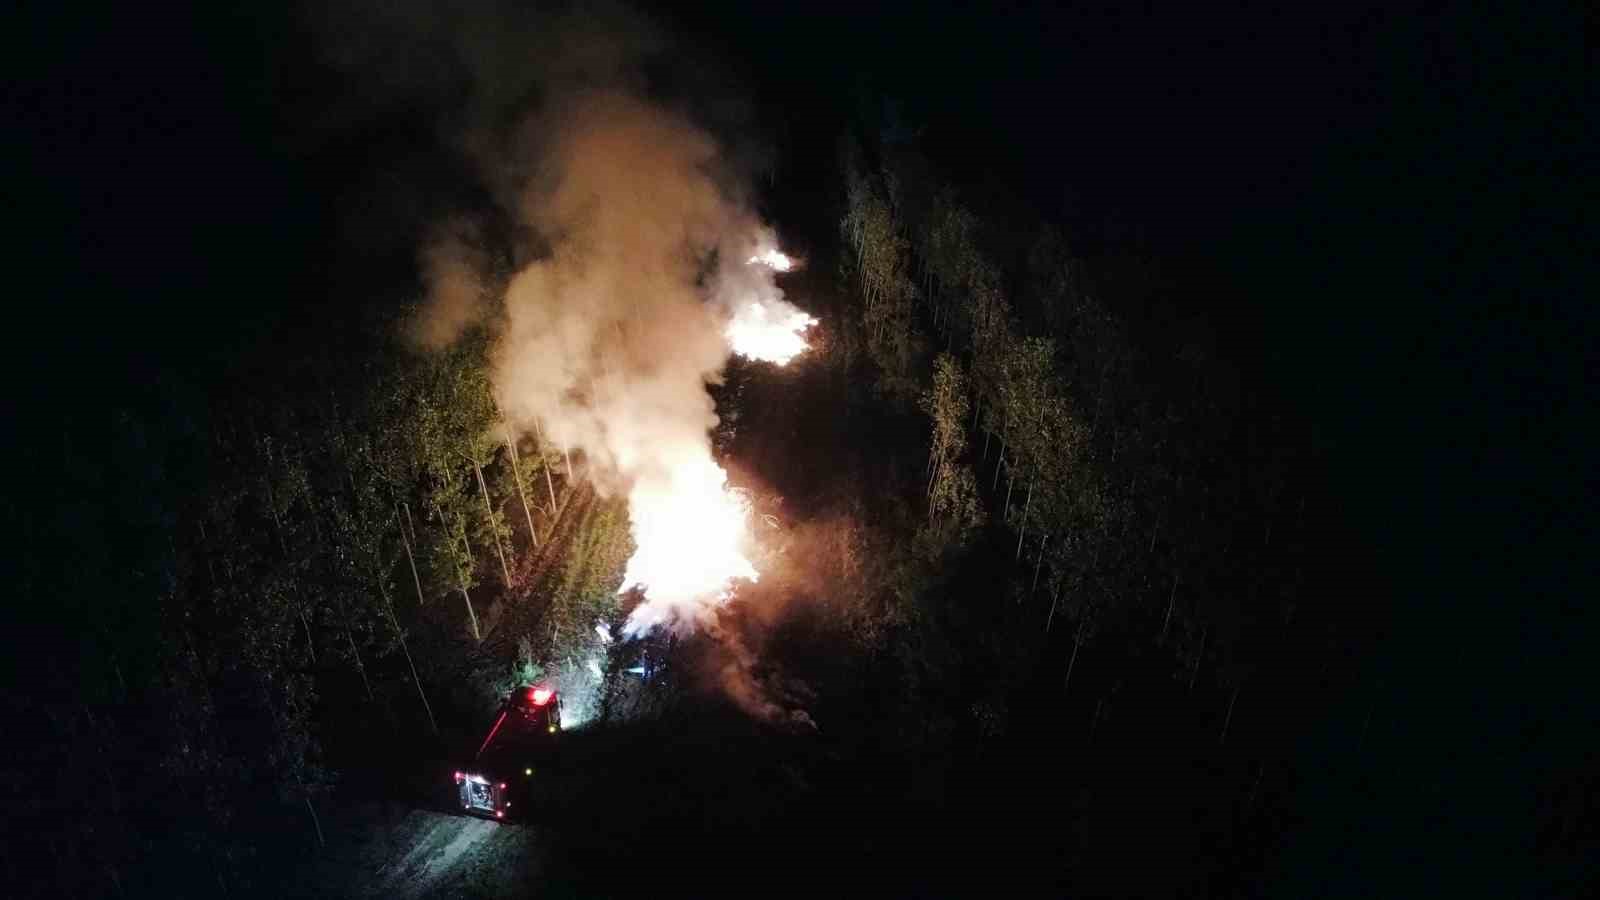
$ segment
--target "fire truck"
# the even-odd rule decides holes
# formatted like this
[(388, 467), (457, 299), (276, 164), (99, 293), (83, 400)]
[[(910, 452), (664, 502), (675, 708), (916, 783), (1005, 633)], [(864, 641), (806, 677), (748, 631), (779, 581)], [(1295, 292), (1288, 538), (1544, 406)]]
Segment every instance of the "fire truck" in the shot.
[(514, 800), (523, 801), (517, 812), (525, 811), (532, 793), (529, 789), (537, 768), (546, 760), (561, 729), (561, 702), (559, 694), (549, 686), (532, 686), (513, 692), (506, 698), (470, 765), (453, 772), (461, 811), (466, 814), (503, 821), (513, 814)]

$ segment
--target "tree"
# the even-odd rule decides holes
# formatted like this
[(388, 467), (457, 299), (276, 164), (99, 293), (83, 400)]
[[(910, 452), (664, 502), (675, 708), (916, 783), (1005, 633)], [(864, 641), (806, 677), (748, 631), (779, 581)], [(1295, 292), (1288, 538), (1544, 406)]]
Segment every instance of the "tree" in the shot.
[(966, 451), (966, 422), (969, 402), (964, 373), (958, 361), (948, 354), (940, 354), (935, 363), (932, 387), (921, 397), (921, 405), (932, 421), (932, 437), (929, 453), (928, 520), (942, 536), (952, 536), (957, 541), (983, 521), (975, 480), (969, 466), (960, 462)]

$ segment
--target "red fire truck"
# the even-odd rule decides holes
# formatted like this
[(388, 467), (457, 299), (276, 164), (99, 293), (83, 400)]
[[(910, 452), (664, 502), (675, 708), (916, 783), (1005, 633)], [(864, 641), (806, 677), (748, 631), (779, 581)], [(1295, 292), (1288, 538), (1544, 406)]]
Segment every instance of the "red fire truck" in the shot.
[(459, 802), (464, 813), (503, 821), (513, 814), (514, 799), (524, 802), (517, 812), (527, 809), (530, 781), (561, 731), (561, 704), (558, 692), (547, 686), (532, 686), (513, 692), (507, 697), (470, 765), (454, 772)]

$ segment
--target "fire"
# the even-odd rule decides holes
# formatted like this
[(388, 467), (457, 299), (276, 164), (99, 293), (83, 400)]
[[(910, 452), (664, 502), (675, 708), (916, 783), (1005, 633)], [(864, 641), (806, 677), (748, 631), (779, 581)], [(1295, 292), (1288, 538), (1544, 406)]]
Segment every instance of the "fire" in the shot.
[(748, 537), (748, 502), (742, 493), (727, 486), (725, 471), (708, 457), (682, 461), (662, 478), (642, 478), (630, 492), (630, 515), (636, 550), (627, 565), (621, 591), (642, 587), (647, 600), (633, 611), (623, 629), (629, 637), (641, 635), (660, 625), (684, 624), (693, 627), (708, 610), (729, 600), (735, 580), (757, 581), (758, 573), (742, 552)]
[(790, 306), (788, 310), (775, 310), (759, 303), (750, 303), (741, 308), (726, 325), (725, 336), (733, 352), (748, 359), (770, 362), (782, 367), (810, 347), (802, 334), (810, 327), (817, 324), (818, 320)]
[[(658, 446), (654, 454), (659, 463), (648, 471), (635, 471), (629, 495), (630, 520), (636, 550), (628, 562), (621, 590), (641, 589), (646, 599), (630, 615), (622, 630), (627, 637), (637, 637), (661, 626), (693, 629), (732, 597), (737, 581), (757, 582), (758, 572), (744, 553), (751, 542), (748, 501), (743, 493), (728, 486), (726, 473), (712, 458), (708, 444), (680, 449)], [(796, 261), (775, 249), (767, 249), (750, 258), (746, 267), (724, 268), (714, 300), (727, 316), (723, 334), (728, 350), (741, 356), (782, 366), (808, 349), (804, 334), (819, 321), (784, 300), (770, 273), (789, 271)]]
[(749, 258), (747, 264), (765, 266), (779, 272), (788, 272), (794, 267), (794, 259), (775, 249), (768, 249)]

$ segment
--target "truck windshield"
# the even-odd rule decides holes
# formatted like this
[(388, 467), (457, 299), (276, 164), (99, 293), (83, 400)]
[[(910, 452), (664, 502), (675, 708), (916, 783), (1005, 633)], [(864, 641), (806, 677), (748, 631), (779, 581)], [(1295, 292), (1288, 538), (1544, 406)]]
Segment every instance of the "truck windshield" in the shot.
[(461, 784), (461, 799), (464, 806), (485, 811), (494, 811), (493, 785), (486, 780), (478, 776), (473, 776), (464, 780)]

